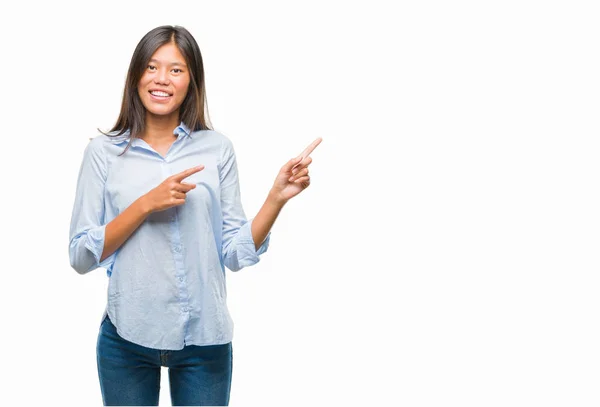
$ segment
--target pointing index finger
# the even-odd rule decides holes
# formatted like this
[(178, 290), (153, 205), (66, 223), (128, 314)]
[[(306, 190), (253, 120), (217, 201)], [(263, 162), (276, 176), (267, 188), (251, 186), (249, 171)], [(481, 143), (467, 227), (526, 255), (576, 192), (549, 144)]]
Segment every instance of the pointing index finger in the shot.
[(175, 181), (180, 182), (187, 177), (191, 176), (191, 175), (204, 169), (204, 165), (198, 165), (200, 166), (193, 167), (185, 170), (179, 173), (174, 175), (173, 178)]
[(309, 145), (299, 156), (300, 157), (303, 159), (309, 156), (316, 147), (321, 143), (322, 139), (323, 138), (319, 137)]

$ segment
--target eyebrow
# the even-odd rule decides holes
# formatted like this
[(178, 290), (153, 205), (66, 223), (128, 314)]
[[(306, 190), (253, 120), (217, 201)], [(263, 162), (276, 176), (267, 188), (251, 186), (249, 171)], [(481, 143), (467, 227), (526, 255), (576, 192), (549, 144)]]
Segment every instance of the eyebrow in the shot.
[[(177, 66), (187, 67), (187, 65), (183, 63), (177, 62), (172, 62), (168, 65), (172, 66), (179, 65)], [(155, 59), (150, 59), (149, 63), (150, 62), (159, 63), (162, 62)]]

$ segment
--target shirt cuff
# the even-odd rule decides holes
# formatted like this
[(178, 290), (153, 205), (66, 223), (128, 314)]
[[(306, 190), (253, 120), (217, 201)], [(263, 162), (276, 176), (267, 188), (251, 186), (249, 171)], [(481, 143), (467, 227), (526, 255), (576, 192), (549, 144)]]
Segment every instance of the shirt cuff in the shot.
[(269, 245), (271, 233), (270, 230), (265, 239), (256, 251), (254, 240), (252, 236), (251, 229), (253, 218), (240, 227), (237, 238), (237, 249), (238, 263), (241, 268), (253, 265), (259, 262), (259, 256), (267, 251)]
[(92, 253), (95, 259), (95, 268), (100, 267), (106, 268), (108, 276), (110, 276), (115, 255), (115, 252), (109, 256), (101, 262), (100, 261), (104, 248), (105, 234), (106, 224), (98, 227), (87, 230), (87, 238), (85, 243), (85, 247)]

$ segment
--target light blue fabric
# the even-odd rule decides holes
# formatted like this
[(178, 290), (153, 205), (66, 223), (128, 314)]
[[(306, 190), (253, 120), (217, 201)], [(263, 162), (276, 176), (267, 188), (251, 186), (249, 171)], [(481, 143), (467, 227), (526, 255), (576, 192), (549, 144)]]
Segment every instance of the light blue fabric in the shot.
[[(75, 200), (71, 218), (69, 251), (71, 266), (82, 275), (100, 267), (105, 268), (109, 279), (106, 308), (102, 320), (107, 313), (123, 338), (140, 345), (161, 350), (180, 350), (186, 345), (215, 345), (231, 342), (233, 335), (233, 323), (226, 304), (226, 267), (233, 271), (256, 264), (269, 245), (271, 233), (256, 251), (251, 232), (252, 219), (247, 220), (242, 207), (236, 159), (232, 142), (221, 133), (212, 130), (192, 131), (183, 122), (173, 131), (177, 137), (164, 158), (143, 140), (136, 138), (127, 152), (119, 157), (129, 141), (129, 132), (117, 137), (99, 135), (92, 139), (85, 149), (77, 183)], [(205, 166), (203, 170), (185, 178), (182, 182), (195, 183), (196, 187), (186, 194), (186, 203), (150, 214), (119, 249), (103, 261), (99, 261), (103, 250), (106, 225), (140, 197), (172, 175), (201, 164)]]

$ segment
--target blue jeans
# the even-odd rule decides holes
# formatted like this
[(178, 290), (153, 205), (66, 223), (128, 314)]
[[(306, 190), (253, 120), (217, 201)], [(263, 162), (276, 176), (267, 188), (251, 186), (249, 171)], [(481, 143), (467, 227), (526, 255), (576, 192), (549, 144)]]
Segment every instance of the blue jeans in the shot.
[(232, 373), (232, 343), (206, 346), (189, 345), (180, 350), (162, 350), (149, 348), (130, 342), (120, 336), (107, 315), (100, 326), (97, 344), (97, 364), (100, 384), (104, 405), (151, 405), (158, 406), (159, 400), (161, 366), (168, 367), (171, 403), (175, 406), (186, 405), (228, 405)]

